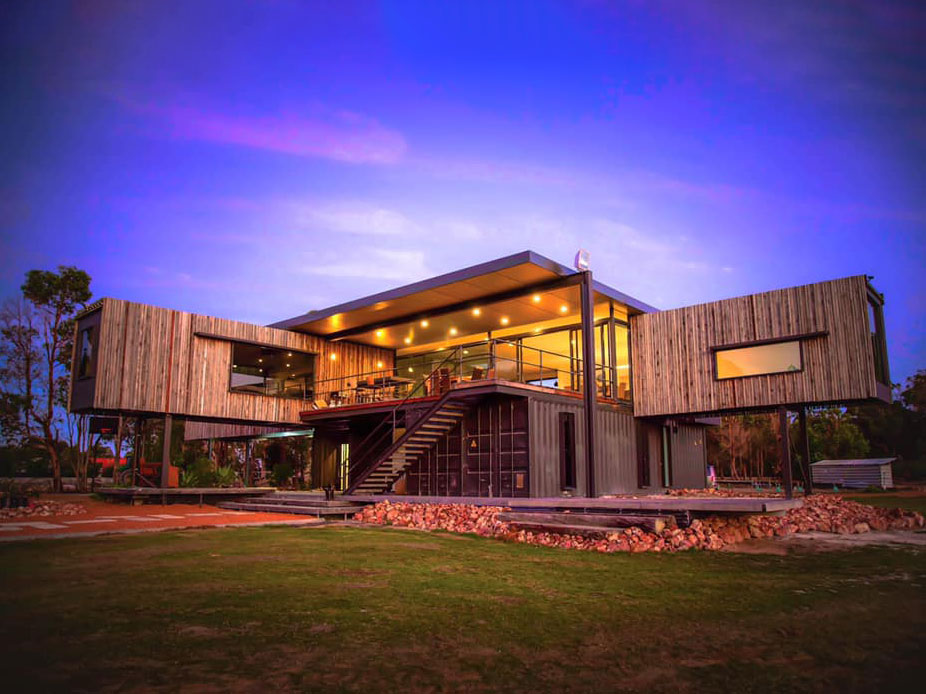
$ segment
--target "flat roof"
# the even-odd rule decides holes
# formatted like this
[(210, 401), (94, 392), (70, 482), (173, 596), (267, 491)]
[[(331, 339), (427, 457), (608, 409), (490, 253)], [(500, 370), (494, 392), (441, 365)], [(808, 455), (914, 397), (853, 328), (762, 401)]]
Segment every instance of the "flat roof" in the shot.
[[(424, 313), (467, 301), (477, 301), (486, 297), (533, 286), (575, 274), (574, 270), (532, 251), (528, 250), (326, 308), (316, 310), (271, 324), (270, 327), (306, 332), (323, 336), (394, 320), (415, 313)], [(597, 281), (593, 281), (595, 293), (623, 304), (633, 313), (653, 312), (657, 309)]]

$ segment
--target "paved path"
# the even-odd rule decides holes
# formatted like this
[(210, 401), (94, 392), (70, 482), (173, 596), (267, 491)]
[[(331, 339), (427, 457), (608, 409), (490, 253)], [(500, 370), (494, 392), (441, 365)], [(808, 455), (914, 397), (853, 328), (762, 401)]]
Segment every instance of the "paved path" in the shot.
[(21, 518), (0, 520), (0, 541), (23, 540), (45, 538), (82, 537), (109, 534), (119, 534), (196, 528), (271, 525), (305, 526), (323, 524), (322, 520), (291, 514), (224, 510), (209, 506), (183, 505), (178, 504), (168, 505), (123, 506), (104, 503), (84, 498), (55, 497), (71, 503), (78, 503), (85, 507), (86, 513), (68, 516), (32, 516)]

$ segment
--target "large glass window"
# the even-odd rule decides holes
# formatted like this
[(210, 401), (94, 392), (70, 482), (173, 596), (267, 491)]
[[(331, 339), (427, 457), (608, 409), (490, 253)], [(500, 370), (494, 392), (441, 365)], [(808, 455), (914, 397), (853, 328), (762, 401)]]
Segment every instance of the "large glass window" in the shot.
[(800, 342), (796, 340), (784, 342), (728, 349), (720, 349), (715, 352), (716, 368), (716, 376), (719, 380), (739, 377), (797, 371), (802, 370), (802, 359)]
[(77, 378), (89, 378), (95, 375), (94, 344), (95, 331), (94, 327), (89, 327), (80, 331), (78, 339), (78, 349)]
[(311, 398), (314, 380), (315, 355), (283, 349), (237, 342), (232, 345), (232, 363), (230, 389), (235, 392), (243, 392), (278, 397)]

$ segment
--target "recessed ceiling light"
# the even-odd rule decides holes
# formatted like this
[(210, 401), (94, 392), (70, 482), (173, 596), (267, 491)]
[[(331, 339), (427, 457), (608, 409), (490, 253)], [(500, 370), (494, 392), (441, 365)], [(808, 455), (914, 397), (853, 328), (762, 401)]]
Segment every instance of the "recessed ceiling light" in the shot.
[(457, 328), (453, 327), (452, 326), (449, 330), (449, 334), (453, 336), (457, 335), (458, 331)]
[(539, 328), (535, 328), (533, 331), (535, 334), (539, 334), (540, 333), (542, 329), (538, 327)]
[(384, 333), (384, 330), (380, 329), (376, 331), (376, 337), (383, 337)]
[(407, 337), (405, 338), (404, 339), (404, 343), (408, 345), (409, 344), (411, 344), (412, 340), (412, 338), (411, 337)]
[(237, 368), (237, 365), (235, 364), (233, 364), (233, 368)]
[(331, 353), (330, 358), (333, 361), (337, 359), (337, 354), (335, 353)]
[(561, 313), (567, 313), (568, 311), (568, 307), (566, 304), (562, 304), (564, 305), (561, 305), (560, 310)]
[(260, 358), (257, 360), (261, 363), (264, 361), (262, 360), (264, 359)]
[(469, 354), (469, 351), (467, 350), (463, 350), (463, 354), (465, 355)]
[(509, 318), (505, 316), (500, 319), (500, 323), (503, 325), (508, 325), (509, 323)]
[(379, 369), (383, 368), (383, 363), (384, 362), (381, 361), (377, 362), (377, 368), (379, 368)]
[(481, 315), (481, 309), (477, 307), (472, 310), (472, 314), (477, 317)]
[(408, 368), (408, 372), (413, 372), (413, 367), (409, 366)]
[(426, 328), (429, 327), (429, 321), (425, 319), (420, 321), (420, 325), (422, 328)]
[(287, 355), (288, 357), (292, 357), (292, 353), (290, 351)]
[(539, 303), (541, 300), (541, 295), (539, 294), (534, 294), (532, 297), (532, 301), (535, 303)]
[[(286, 365), (287, 369), (288, 368), (291, 366), (288, 362)], [(334, 355), (332, 355), (332, 358), (334, 358)]]

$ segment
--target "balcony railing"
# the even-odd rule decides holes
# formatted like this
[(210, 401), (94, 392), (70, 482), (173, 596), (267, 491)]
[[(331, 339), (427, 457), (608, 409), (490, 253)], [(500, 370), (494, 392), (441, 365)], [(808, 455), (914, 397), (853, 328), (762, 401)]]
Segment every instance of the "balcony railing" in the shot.
[[(422, 366), (400, 366), (348, 375), (317, 381), (313, 392), (308, 394), (318, 407), (327, 407), (394, 401), (437, 395), (452, 387), (459, 387), (469, 382), (502, 381), (581, 393), (583, 389), (583, 363), (579, 358), (527, 346), (506, 340), (494, 339), (466, 347), (440, 351), (427, 355), (431, 359)], [(613, 391), (610, 366), (596, 364), (596, 384), (599, 397), (618, 399)]]

